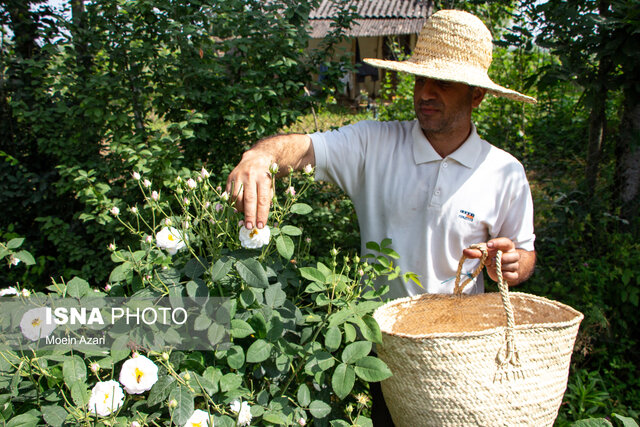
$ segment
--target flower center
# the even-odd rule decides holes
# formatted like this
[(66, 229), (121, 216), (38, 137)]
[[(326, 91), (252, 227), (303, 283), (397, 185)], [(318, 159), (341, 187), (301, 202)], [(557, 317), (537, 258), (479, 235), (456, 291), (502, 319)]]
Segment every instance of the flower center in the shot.
[(170, 234), (169, 233), (168, 238), (170, 241), (174, 241), (174, 239), (173, 235)]
[(144, 374), (140, 369), (136, 367), (135, 371), (136, 381), (137, 383), (141, 383), (140, 382)]
[(39, 326), (41, 324), (41, 320), (40, 318), (37, 318), (33, 319), (31, 323), (34, 328)]
[(259, 229), (255, 228), (249, 233), (249, 237), (251, 238), (255, 237), (258, 233), (258, 230)]
[(102, 403), (107, 404), (108, 401), (110, 396), (108, 395), (110, 394), (106, 393), (104, 395), (104, 402)]

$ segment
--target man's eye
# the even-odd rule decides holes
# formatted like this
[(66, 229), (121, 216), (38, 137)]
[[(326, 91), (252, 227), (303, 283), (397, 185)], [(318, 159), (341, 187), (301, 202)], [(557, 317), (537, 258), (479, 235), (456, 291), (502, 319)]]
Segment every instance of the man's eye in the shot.
[(439, 87), (443, 88), (447, 88), (451, 86), (451, 82), (447, 81), (444, 81), (438, 80), (437, 83)]

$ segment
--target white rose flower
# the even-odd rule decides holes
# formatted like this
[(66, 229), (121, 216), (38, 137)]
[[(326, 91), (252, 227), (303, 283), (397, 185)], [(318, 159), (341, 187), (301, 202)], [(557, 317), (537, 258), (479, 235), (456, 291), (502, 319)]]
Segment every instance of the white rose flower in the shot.
[(191, 178), (190, 177), (187, 181), (187, 184), (188, 188), (193, 189), (195, 189), (197, 186), (197, 182)]
[(242, 404), (239, 400), (235, 400), (231, 402), (230, 407), (231, 411), (238, 414), (237, 423), (238, 426), (248, 426), (251, 422), (252, 416), (250, 410), (250, 405), (246, 402), (242, 402)]
[(200, 175), (203, 179), (209, 178), (210, 177), (210, 173), (203, 167), (202, 167)]
[(102, 382), (98, 382), (92, 390), (88, 406), (89, 406), (89, 412), (102, 416), (107, 416), (116, 411), (123, 405), (125, 395), (119, 383), (113, 380)]
[(139, 172), (135, 171), (134, 171), (132, 175), (135, 180), (140, 180), (141, 178), (141, 176)]
[(4, 296), (17, 295), (19, 294), (18, 290), (14, 287), (6, 287), (8, 288), (1, 289), (0, 292), (0, 297)]
[(118, 216), (120, 212), (119, 208), (116, 206), (115, 206), (110, 209), (110, 213), (115, 216)]
[(156, 236), (156, 242), (158, 247), (166, 250), (171, 255), (175, 255), (177, 251), (182, 249), (186, 247), (186, 245), (182, 238), (183, 234), (174, 227), (164, 227)]
[(151, 196), (152, 200), (157, 201), (159, 200), (159, 194), (156, 190), (152, 191)]
[(265, 225), (261, 230), (255, 227), (250, 230), (243, 225), (239, 232), (239, 237), (242, 247), (252, 249), (257, 249), (269, 243), (270, 237), (270, 231), (269, 227)]
[(275, 175), (278, 173), (279, 169), (279, 168), (278, 164), (274, 162), (274, 163), (271, 164), (269, 168), (269, 172), (273, 175)]
[(146, 188), (150, 187), (152, 183), (148, 179), (144, 179), (143, 182), (143, 186)]
[(197, 409), (193, 413), (187, 421), (185, 427), (209, 427), (209, 414), (203, 410)]
[(31, 294), (31, 292), (27, 289), (22, 289), (21, 291), (21, 295), (26, 298), (28, 298)]
[(38, 307), (29, 310), (24, 313), (21, 319), (20, 326), (23, 335), (28, 339), (32, 341), (36, 341), (40, 339), (48, 336), (53, 332), (56, 327), (56, 323), (47, 324), (46, 319), (46, 307)]
[(303, 170), (305, 174), (310, 175), (312, 173), (313, 173), (314, 168), (310, 165), (312, 164), (307, 164), (304, 168)]
[(20, 259), (16, 257), (12, 254), (10, 257), (10, 264), (14, 266), (18, 265), (20, 263)]
[(119, 382), (123, 385), (128, 394), (140, 394), (151, 389), (158, 379), (158, 367), (151, 360), (144, 356), (139, 355), (125, 361), (120, 372)]

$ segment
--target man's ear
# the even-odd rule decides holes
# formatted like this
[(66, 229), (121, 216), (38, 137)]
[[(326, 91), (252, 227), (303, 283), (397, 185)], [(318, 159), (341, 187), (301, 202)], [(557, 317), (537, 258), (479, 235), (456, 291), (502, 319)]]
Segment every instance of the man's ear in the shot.
[(480, 104), (484, 98), (485, 94), (487, 93), (487, 89), (483, 88), (475, 87), (473, 87), (472, 100), (472, 106), (473, 108), (477, 108)]

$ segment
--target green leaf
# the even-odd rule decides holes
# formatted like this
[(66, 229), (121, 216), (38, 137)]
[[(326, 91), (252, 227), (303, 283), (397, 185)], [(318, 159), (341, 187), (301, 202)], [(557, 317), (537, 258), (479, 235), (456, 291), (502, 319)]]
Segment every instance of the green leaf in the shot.
[(291, 259), (293, 255), (295, 248), (293, 240), (289, 236), (281, 235), (276, 238), (276, 247), (280, 255), (287, 260)]
[(235, 267), (241, 277), (249, 286), (261, 288), (266, 288), (269, 284), (267, 276), (265, 271), (261, 264), (256, 260), (252, 258), (236, 262)]
[(23, 262), (24, 264), (29, 265), (33, 265), (35, 264), (35, 260), (31, 253), (25, 250), (22, 250), (15, 253), (14, 256), (16, 258)]
[(344, 330), (345, 342), (352, 342), (356, 340), (357, 335), (355, 327), (349, 323), (344, 323), (343, 326)]
[(208, 329), (212, 322), (212, 318), (211, 320), (206, 313), (202, 313), (195, 319), (193, 327), (195, 331), (202, 331)]
[(205, 298), (209, 296), (209, 291), (205, 283), (201, 280), (196, 281), (192, 280), (187, 283), (186, 286), (187, 295), (192, 298)]
[(91, 291), (90, 286), (88, 282), (78, 277), (74, 277), (72, 280), (67, 283), (67, 294), (72, 297), (76, 298), (80, 298), (86, 295)]
[(303, 267), (299, 269), (299, 270), (303, 278), (319, 283), (324, 284), (326, 277), (324, 274), (317, 269), (312, 267)]
[(200, 278), (204, 273), (206, 269), (206, 262), (204, 259), (192, 258), (186, 263), (184, 268), (184, 272), (186, 276), (192, 279)]
[(70, 384), (78, 381), (83, 382), (86, 380), (87, 376), (86, 366), (84, 360), (80, 356), (75, 355), (66, 357), (63, 363), (63, 376), (66, 383)]
[(368, 340), (378, 344), (382, 344), (382, 337), (380, 329), (378, 324), (374, 318), (370, 315), (366, 315), (361, 318), (357, 318), (356, 321), (364, 338)]
[(302, 215), (305, 215), (310, 213), (314, 210), (310, 206), (304, 203), (296, 203), (291, 206), (291, 213)]
[(147, 403), (150, 407), (158, 403), (165, 401), (169, 395), (172, 389), (172, 385), (175, 381), (175, 378), (170, 375), (160, 375), (157, 382), (153, 385), (150, 391), (148, 396)]
[(231, 335), (235, 338), (244, 338), (252, 334), (255, 334), (255, 330), (245, 321), (240, 319), (231, 319)]
[(366, 356), (368, 356), (371, 351), (372, 347), (372, 343), (368, 341), (357, 341), (346, 346), (342, 353), (341, 359), (345, 363), (350, 364), (354, 363), (359, 360)]
[(233, 260), (228, 258), (221, 258), (217, 260), (212, 268), (211, 274), (212, 280), (214, 283), (219, 281), (226, 277), (233, 265)]
[(634, 419), (632, 418), (619, 415), (619, 414), (614, 413), (611, 415), (622, 423), (623, 427), (638, 427), (638, 425)]
[(258, 339), (248, 348), (246, 358), (247, 363), (260, 363), (269, 358), (273, 345), (262, 339)]
[(613, 424), (607, 420), (603, 418), (592, 418), (586, 419), (579, 420), (575, 422), (570, 425), (572, 427), (613, 427)]
[(71, 396), (74, 403), (79, 407), (83, 407), (89, 404), (89, 397), (90, 397), (87, 384), (82, 381), (76, 381), (70, 384), (68, 382), (66, 383), (71, 392)]
[(378, 243), (371, 241), (366, 243), (366, 248), (373, 251), (380, 252), (381, 250), (381, 249)]
[(370, 382), (378, 382), (389, 378), (392, 374), (386, 364), (381, 360), (372, 356), (365, 356), (355, 362), (355, 372), (362, 380)]
[(299, 386), (297, 393), (297, 400), (299, 404), (301, 407), (305, 407), (309, 405), (311, 401), (311, 396), (310, 391), (307, 385), (303, 383)]
[(25, 413), (12, 418), (6, 425), (6, 427), (32, 427), (38, 425), (40, 420), (39, 418), (29, 413)]
[(275, 284), (270, 286), (266, 289), (264, 293), (265, 303), (268, 307), (274, 308), (278, 308), (282, 306), (287, 300), (287, 296), (285, 292), (281, 288), (281, 284)]
[(21, 246), (25, 239), (23, 238), (14, 238), (8, 241), (6, 245), (8, 249), (15, 249)]
[(334, 366), (335, 361), (331, 354), (324, 351), (317, 351), (310, 357), (305, 366), (305, 370), (309, 375), (313, 375), (318, 372), (322, 372), (327, 370)]
[(340, 346), (342, 339), (342, 335), (339, 328), (334, 326), (329, 328), (328, 329), (325, 336), (325, 346), (328, 350), (333, 351), (337, 350)]
[(53, 427), (58, 427), (62, 426), (67, 417), (68, 413), (63, 407), (55, 405), (48, 406), (43, 406), (42, 411), (43, 417), (47, 424)]
[(220, 344), (223, 340), (225, 336), (226, 332), (225, 328), (222, 324), (218, 323), (214, 323), (207, 329), (207, 336), (210, 345), (215, 346), (216, 344)]
[(300, 228), (294, 226), (288, 225), (286, 225), (282, 227), (281, 231), (285, 234), (291, 236), (298, 236), (302, 234), (302, 232)]
[(331, 411), (331, 406), (326, 403), (322, 401), (318, 400), (313, 400), (309, 406), (309, 410), (312, 415), (316, 418), (323, 418), (329, 415)]
[(336, 368), (333, 374), (331, 383), (333, 389), (335, 393), (340, 399), (344, 399), (351, 391), (355, 383), (355, 372), (353, 368), (345, 363), (340, 363)]
[(227, 365), (233, 369), (240, 369), (244, 365), (245, 359), (244, 351), (241, 346), (233, 345), (227, 352)]
[(264, 421), (277, 425), (288, 425), (290, 424), (282, 413), (268, 411), (270, 412), (265, 412), (265, 413), (262, 418)]
[(228, 373), (221, 377), (219, 382), (220, 384), (220, 388), (222, 392), (226, 392), (238, 389), (242, 385), (243, 377), (240, 375), (233, 373)]
[(184, 425), (188, 420), (194, 411), (194, 397), (187, 387), (177, 386), (170, 393), (169, 400), (175, 399), (178, 404), (174, 409), (172, 413), (172, 421), (178, 425)]

